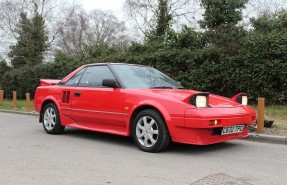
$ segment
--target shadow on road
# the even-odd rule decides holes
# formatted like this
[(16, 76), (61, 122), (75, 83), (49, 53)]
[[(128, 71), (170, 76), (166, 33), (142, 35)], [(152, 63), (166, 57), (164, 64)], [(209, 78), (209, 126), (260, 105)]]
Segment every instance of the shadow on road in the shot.
[(130, 137), (121, 136), (110, 134), (103, 133), (85, 130), (78, 129), (72, 128), (66, 128), (62, 136), (77, 138), (85, 139), (90, 141), (103, 142), (107, 144), (116, 145), (120, 145), (128, 147), (134, 147), (133, 139)]
[[(90, 141), (101, 142), (111, 145), (115, 145), (124, 147), (129, 148), (133, 148), (137, 151), (137, 148), (133, 141), (134, 140), (130, 137), (121, 136), (115, 135), (102, 133), (90, 131), (71, 128), (67, 128), (62, 136), (65, 137), (71, 137), (81, 139), (85, 139)], [(213, 152), (225, 150), (230, 150), (234, 148), (239, 149), (241, 148), (243, 144), (242, 143), (229, 141), (229, 142), (220, 143), (216, 144), (199, 146), (201, 145), (194, 145), (175, 143), (171, 143), (167, 150), (163, 152), (165, 153), (169, 153), (188, 154), (196, 154), (194, 155)]]
[(220, 151), (236, 149), (238, 149), (242, 147), (242, 144), (237, 142), (236, 143), (230, 141), (228, 142), (221, 143), (209, 145), (193, 145), (177, 143), (173, 143), (169, 146), (168, 151), (169, 153), (188, 154), (194, 154), (194, 155)]

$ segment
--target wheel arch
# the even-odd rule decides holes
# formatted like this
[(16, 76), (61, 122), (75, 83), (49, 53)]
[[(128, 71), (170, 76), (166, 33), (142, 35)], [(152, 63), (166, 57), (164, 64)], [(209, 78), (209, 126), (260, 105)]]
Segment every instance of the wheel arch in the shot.
[(155, 111), (159, 113), (160, 117), (161, 116), (165, 123), (168, 130), (169, 132), (168, 123), (170, 120), (170, 116), (166, 110), (150, 104), (144, 104), (142, 105), (141, 105), (135, 108), (132, 113), (129, 119), (129, 136), (133, 135), (132, 134), (132, 125), (135, 118), (138, 113), (144, 110), (149, 109), (155, 110)]
[(42, 104), (41, 106), (39, 118), (39, 122), (41, 123), (43, 121), (42, 116), (43, 118), (43, 113), (44, 109), (47, 104), (51, 103), (55, 104), (58, 109), (59, 110), (60, 110), (59, 107), (60, 107), (58, 103), (55, 101), (53, 97), (48, 97), (50, 98), (45, 99)]

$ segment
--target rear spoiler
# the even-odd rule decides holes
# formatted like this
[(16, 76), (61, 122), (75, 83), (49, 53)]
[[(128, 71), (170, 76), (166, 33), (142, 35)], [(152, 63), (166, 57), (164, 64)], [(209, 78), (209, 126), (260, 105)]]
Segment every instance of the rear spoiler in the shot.
[(49, 86), (57, 84), (62, 80), (45, 79), (40, 79), (40, 85), (43, 86)]

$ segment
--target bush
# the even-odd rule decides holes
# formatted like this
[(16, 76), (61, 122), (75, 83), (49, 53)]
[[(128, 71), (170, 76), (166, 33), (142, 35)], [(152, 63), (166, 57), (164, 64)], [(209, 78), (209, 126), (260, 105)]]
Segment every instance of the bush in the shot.
[[(87, 47), (86, 51), (76, 56), (67, 56), (63, 54), (58, 54), (53, 62), (30, 67), (28, 66), (18, 69), (5, 70), (0, 86), (8, 93), (12, 93), (13, 90), (17, 90), (19, 98), (23, 98), (28, 91), (33, 96), (40, 79), (46, 78), (57, 79), (61, 79), (79, 66), (89, 63), (106, 62), (120, 62), (140, 64), (152, 66), (166, 73), (176, 80), (181, 82), (183, 86), (190, 88), (222, 95), (230, 97), (239, 92), (245, 92), (251, 97), (251, 102), (255, 102), (258, 97), (265, 97), (268, 104), (286, 104), (287, 100), (287, 34), (286, 19), (287, 13), (282, 15), (269, 18), (265, 17), (252, 21), (254, 25), (254, 30), (247, 32), (232, 40), (232, 44), (228, 41), (229, 45), (213, 43), (208, 39), (208, 34), (198, 32), (186, 27), (179, 34), (173, 31), (169, 31), (167, 36), (155, 38), (142, 43), (134, 43), (124, 51), (118, 51), (112, 47), (99, 45), (91, 46)], [(236, 34), (236, 32), (232, 32), (231, 35)], [(228, 33), (224, 33), (226, 38)], [(260, 25), (264, 25), (263, 29)], [(231, 48), (232, 52), (228, 52)]]

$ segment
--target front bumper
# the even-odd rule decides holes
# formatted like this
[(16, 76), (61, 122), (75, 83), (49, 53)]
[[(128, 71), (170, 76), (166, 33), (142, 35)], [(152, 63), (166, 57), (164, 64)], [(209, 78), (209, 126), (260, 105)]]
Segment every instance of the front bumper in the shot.
[[(256, 122), (256, 113), (250, 108), (246, 107), (239, 107), (237, 108), (229, 108), (207, 109), (187, 109), (185, 112), (185, 117), (181, 119), (178, 118), (172, 119), (172, 126), (169, 128), (172, 139), (172, 141), (182, 143), (192, 144), (199, 145), (205, 145), (223, 142), (229, 140), (242, 138), (248, 136), (248, 125), (252, 123)], [(223, 127), (232, 126), (234, 125), (244, 125), (244, 130), (240, 133), (229, 134), (225, 135), (221, 135), (221, 131)], [(209, 121), (217, 120), (217, 125), (211, 125)], [(179, 124), (183, 122), (185, 124)]]
[(190, 129), (185, 128), (184, 131), (180, 132), (186, 137), (172, 137), (172, 141), (174, 142), (190, 144), (199, 145), (207, 145), (211, 144), (218, 143), (230, 140), (243, 138), (248, 136), (248, 125), (245, 125), (242, 133), (230, 134), (227, 135), (213, 134), (213, 129), (209, 129), (203, 128), (204, 129), (194, 128), (193, 129), (189, 128)]

